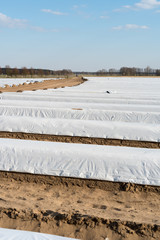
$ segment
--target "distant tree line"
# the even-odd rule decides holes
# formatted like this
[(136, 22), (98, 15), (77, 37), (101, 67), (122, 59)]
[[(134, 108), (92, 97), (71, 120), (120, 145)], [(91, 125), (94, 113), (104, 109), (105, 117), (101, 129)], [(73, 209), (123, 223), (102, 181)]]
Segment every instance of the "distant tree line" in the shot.
[(74, 74), (84, 74), (82, 75), (88, 74), (102, 76), (111, 76), (109, 75), (118, 76), (160, 76), (160, 69), (153, 69), (148, 66), (147, 67), (143, 69), (144, 68), (127, 67), (123, 67), (118, 70), (113, 68), (108, 70), (108, 71), (105, 69), (100, 70), (96, 72), (73, 72), (69, 69), (57, 70), (39, 69), (23, 67), (21, 68), (12, 68), (8, 65), (7, 65), (3, 68), (0, 67), (0, 75), (2, 75), (10, 77), (14, 77), (21, 76), (25, 77), (30, 76), (37, 76), (41, 77), (54, 75), (52, 76), (66, 76)]
[(101, 76), (160, 76), (160, 69), (151, 69), (149, 66), (143, 69), (141, 68), (137, 68), (123, 67), (118, 70), (116, 69), (109, 69), (108, 71), (105, 69), (100, 70), (96, 72), (89, 72), (85, 71), (81, 72), (73, 72), (76, 74), (90, 75)]
[(0, 75), (5, 75), (9, 77), (18, 76), (35, 76), (33, 75), (40, 76), (50, 76), (48, 75), (62, 76), (60, 75), (66, 76), (72, 74), (72, 71), (67, 69), (59, 70), (53, 71), (55, 70), (42, 69), (26, 68), (27, 67), (19, 68), (12, 68), (8, 65), (7, 65), (3, 68), (0, 67)]
[(145, 76), (143, 75), (148, 76), (158, 76), (160, 75), (160, 71), (158, 68), (157, 70), (153, 69), (148, 66), (149, 67), (147, 67), (144, 69), (138, 68), (134, 68), (122, 67), (120, 70), (120, 74), (123, 76)]
[(113, 75), (122, 76), (160, 76), (160, 69), (153, 69), (148, 66), (147, 67), (143, 69), (144, 68), (127, 67), (123, 67), (118, 70), (114, 69), (109, 69), (108, 71), (105, 69), (100, 70), (93, 74), (95, 74), (101, 76)]

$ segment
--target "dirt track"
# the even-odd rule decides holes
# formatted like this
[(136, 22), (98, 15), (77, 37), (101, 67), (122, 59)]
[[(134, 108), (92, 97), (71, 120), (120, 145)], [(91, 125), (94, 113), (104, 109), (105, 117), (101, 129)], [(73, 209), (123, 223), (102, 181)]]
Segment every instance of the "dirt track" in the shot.
[(13, 85), (12, 87), (8, 86), (7, 86), (4, 88), (0, 87), (0, 93), (7, 92), (17, 92), (30, 91), (43, 90), (59, 88), (69, 87), (76, 86), (87, 80), (85, 80), (81, 77), (71, 77), (73, 78), (69, 78), (57, 80), (45, 80), (42, 82), (37, 82), (28, 84), (26, 83), (17, 85), (19, 86)]
[(144, 148), (148, 148), (159, 149), (160, 147), (160, 143), (158, 142), (139, 141), (129, 140), (110, 139), (98, 138), (81, 137), (73, 136), (63, 136), (44, 134), (22, 133), (18, 132), (0, 132), (0, 138), (9, 138), (16, 139), (33, 140), (42, 141), (59, 142), (70, 143), (89, 144), (101, 145), (120, 146), (133, 147)]
[(37, 231), (88, 240), (103, 240), (108, 237), (110, 240), (131, 239), (160, 239), (160, 211), (159, 207), (160, 193), (160, 187), (146, 186), (133, 184), (117, 183), (111, 182), (57, 177), (47, 176), (27, 174), (0, 172), (0, 227)]

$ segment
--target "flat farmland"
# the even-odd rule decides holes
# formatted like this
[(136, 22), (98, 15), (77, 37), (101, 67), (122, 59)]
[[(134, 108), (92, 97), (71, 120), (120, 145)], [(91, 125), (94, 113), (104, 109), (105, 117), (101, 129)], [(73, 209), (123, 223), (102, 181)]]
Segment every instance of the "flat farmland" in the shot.
[(159, 214), (160, 192), (160, 92), (160, 78), (141, 78), (89, 77), (84, 79), (79, 78), (68, 79), (69, 85), (67, 85), (67, 79), (56, 80), (56, 85), (46, 82), (32, 83), (37, 86), (32, 89), (26, 88), (24, 84), (2, 88), (0, 96), (0, 202), (0, 227), (23, 230), (27, 230), (52, 234), (79, 239), (98, 239), (102, 240), (129, 239), (160, 239), (160, 219)]

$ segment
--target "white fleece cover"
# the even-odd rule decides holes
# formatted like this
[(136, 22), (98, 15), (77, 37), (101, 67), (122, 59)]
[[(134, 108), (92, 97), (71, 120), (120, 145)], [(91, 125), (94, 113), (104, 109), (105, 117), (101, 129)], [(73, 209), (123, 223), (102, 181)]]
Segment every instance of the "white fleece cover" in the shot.
[(71, 136), (92, 137), (99, 138), (118, 139), (143, 141), (160, 142), (160, 124), (133, 123), (131, 122), (123, 122), (123, 125), (121, 122), (109, 121), (101, 121), (85, 120), (85, 121), (73, 119), (49, 118), (43, 118), (35, 117), (37, 118), (30, 117), (0, 116), (0, 131), (13, 132), (35, 133), (40, 134), (49, 134), (63, 136)]
[(0, 87), (5, 87), (6, 84), (10, 86), (14, 85), (12, 84), (17, 85), (25, 83), (29, 84), (31, 82), (33, 83), (38, 81), (39, 82), (43, 82), (44, 80), (48, 80), (52, 79), (57, 80), (57, 78), (0, 78)]
[(88, 179), (106, 180), (120, 182), (130, 182), (139, 184), (160, 185), (160, 149), (147, 149), (123, 147), (105, 146), (64, 143), (60, 143), (37, 141), (24, 140), (0, 139), (0, 170), (5, 171), (25, 172), (29, 173), (50, 175), (57, 176), (72, 177)]
[(22, 231), (16, 230), (6, 229), (0, 228), (0, 240), (74, 240), (70, 238), (61, 237), (53, 235), (47, 234), (38, 233), (26, 231)]
[(159, 92), (160, 88), (160, 78), (107, 78), (99, 78), (95, 77), (78, 86), (59, 89), (51, 89), (46, 91), (40, 90), (35, 92), (11, 93), (6, 93), (0, 94), (0, 131), (22, 132), (35, 133), (62, 135), (107, 138), (114, 138), (136, 140), (160, 142), (160, 96)]
[(17, 85), (25, 83), (29, 84), (31, 81), (32, 83), (36, 81), (41, 82), (45, 79), (39, 78), (40, 79), (36, 78), (38, 79), (34, 78), (0, 78), (0, 87), (5, 87), (5, 85), (13, 86), (11, 85), (14, 85), (12, 84)]

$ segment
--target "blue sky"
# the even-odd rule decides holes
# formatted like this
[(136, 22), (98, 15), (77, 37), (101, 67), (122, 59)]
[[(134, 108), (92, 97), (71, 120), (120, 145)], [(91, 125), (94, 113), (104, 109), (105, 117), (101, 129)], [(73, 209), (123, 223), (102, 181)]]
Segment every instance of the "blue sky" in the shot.
[(96, 71), (101, 69), (118, 68), (125, 66), (144, 67), (149, 66), (153, 68), (160, 68), (160, 1), (156, 0), (61, 0), (0, 0), (0, 66), (10, 65), (12, 67), (29, 67), (53, 69), (71, 69), (75, 71)]

